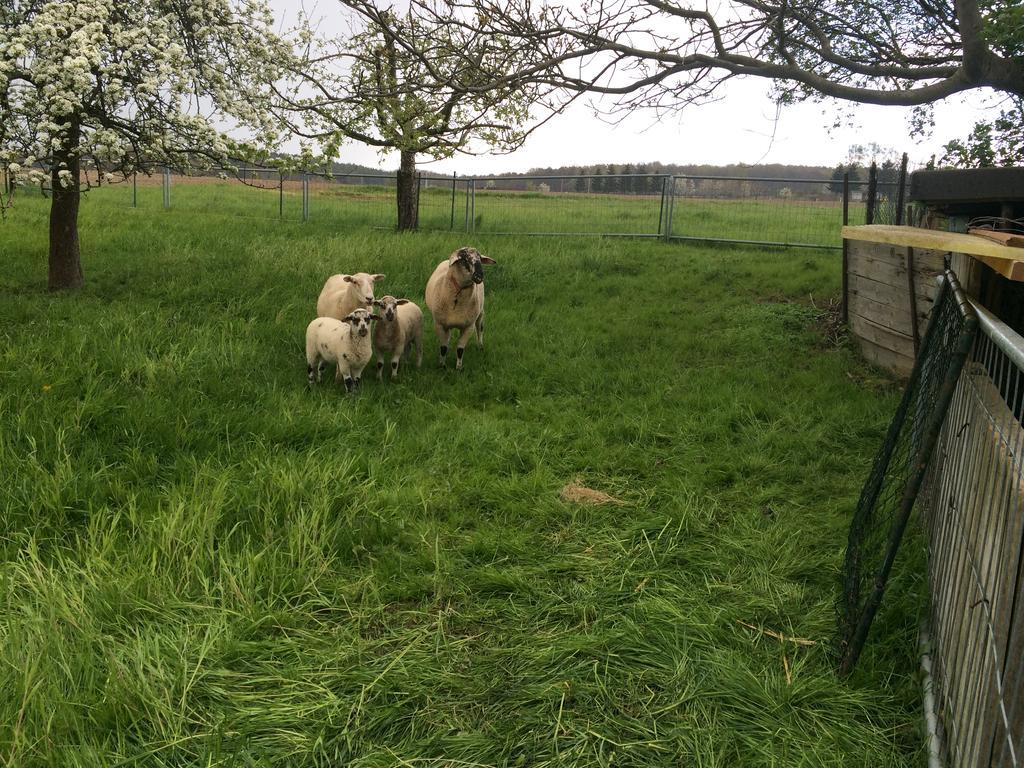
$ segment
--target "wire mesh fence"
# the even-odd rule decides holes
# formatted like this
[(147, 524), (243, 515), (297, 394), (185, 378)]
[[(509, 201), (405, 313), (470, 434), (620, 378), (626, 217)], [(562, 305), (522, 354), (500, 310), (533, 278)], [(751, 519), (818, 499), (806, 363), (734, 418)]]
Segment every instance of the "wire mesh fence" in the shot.
[(947, 270), (934, 304), (928, 326), (902, 399), (861, 493), (851, 524), (843, 569), (838, 628), (839, 671), (843, 676), (853, 669), (865, 644), (872, 621), (879, 606), (901, 540), (923, 480), (928, 461), (936, 442), (961, 369), (970, 350), (977, 327), (977, 315), (966, 299), (953, 273)]
[(467, 231), (494, 234), (561, 235), (612, 235), (658, 237), (664, 235), (665, 195), (669, 177), (645, 175), (579, 175), (575, 176), (533, 176), (487, 177), (468, 179)]
[(1024, 477), (1024, 427), (1024, 339), (979, 307), (981, 328), (956, 387), (929, 477), (925, 522), (929, 553), (928, 577), (932, 597), (928, 627), (933, 678), (932, 691), (946, 764), (954, 766), (991, 766), (1014, 768), (1024, 765)]
[[(580, 174), (471, 177), (419, 176), (416, 192), (419, 229), (489, 234), (618, 236), (840, 248), (844, 209), (843, 183), (837, 179), (651, 174)], [(90, 193), (113, 203), (144, 209), (172, 208), (189, 212), (293, 220), (327, 220), (341, 228), (395, 229), (397, 225), (397, 180), (394, 174), (340, 174), (285, 172), (269, 168), (241, 167), (225, 171), (208, 171), (185, 174), (165, 169), (149, 175), (140, 174)], [(889, 174), (849, 182), (846, 223), (899, 223), (903, 183)]]
[[(727, 240), (732, 241), (821, 247), (839, 245), (839, 226), (842, 222), (843, 190), (841, 183), (812, 179), (702, 176), (675, 176), (672, 187), (673, 195), (670, 237), (678, 239)], [(854, 203), (851, 223), (862, 223), (863, 216), (858, 214), (858, 205)]]
[(344, 226), (355, 228), (393, 228), (397, 227), (396, 187), (397, 181), (394, 175), (376, 174), (317, 174), (308, 176), (310, 202), (308, 216), (338, 222)]

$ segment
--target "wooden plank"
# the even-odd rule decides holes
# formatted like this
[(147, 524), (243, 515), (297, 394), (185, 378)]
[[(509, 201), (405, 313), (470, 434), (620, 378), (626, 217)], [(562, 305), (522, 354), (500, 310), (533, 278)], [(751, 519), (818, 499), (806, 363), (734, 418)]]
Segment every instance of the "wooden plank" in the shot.
[[(898, 285), (882, 282), (857, 274), (849, 274), (849, 290), (851, 295), (862, 295), (882, 304), (893, 305), (899, 311), (908, 312), (906, 308), (909, 303), (907, 284)], [(916, 294), (919, 310), (928, 315), (934, 300), (934, 290), (926, 289), (924, 285), (916, 284)]]
[(932, 249), (920, 248), (914, 247), (915, 261), (915, 270), (924, 273), (935, 275), (941, 274), (944, 271), (945, 259), (949, 252)]
[[(856, 244), (851, 242), (848, 269), (851, 274), (855, 274), (899, 288), (906, 294), (908, 285), (906, 273), (907, 259), (905, 249), (893, 249), (875, 244)], [(914, 267), (915, 277), (915, 293), (926, 297), (933, 296), (937, 287), (936, 277), (943, 269), (943, 253), (931, 250), (915, 251)], [(895, 250), (895, 257), (890, 254), (889, 250)], [(885, 251), (878, 250), (881, 246)]]
[(1020, 282), (1024, 281), (1024, 261), (1011, 260), (987, 256), (974, 256), (1000, 274), (1010, 280)]
[[(863, 294), (850, 294), (850, 311), (900, 333), (910, 336), (912, 329), (909, 313), (904, 308), (879, 302)], [(928, 319), (928, 313), (918, 306), (918, 325), (923, 328)]]
[(908, 357), (913, 361), (914, 355), (914, 345), (912, 337), (907, 334), (896, 331), (854, 313), (851, 307), (850, 322), (850, 328), (852, 333), (859, 338), (866, 339), (878, 346)]
[(1024, 249), (1006, 246), (978, 236), (912, 227), (885, 225), (864, 225), (860, 226), (846, 226), (842, 228), (843, 237), (855, 242), (862, 241), (935, 250), (952, 253), (963, 253), (981, 261), (1006, 278), (1016, 281), (1024, 281)]
[(905, 247), (888, 244), (853, 240), (849, 240), (848, 245), (851, 260), (867, 259), (897, 266), (905, 266)]
[(985, 238), (1009, 247), (1015, 247), (1019, 248), (1024, 247), (1024, 236), (1019, 234), (988, 229), (972, 228), (968, 228), (968, 234)]
[[(897, 302), (902, 305), (909, 302), (909, 283), (906, 269), (875, 264), (871, 265), (865, 262), (859, 262), (850, 264), (850, 278), (860, 278), (885, 285), (893, 289), (896, 293), (890, 293), (890, 302)], [(934, 298), (937, 288), (934, 274), (921, 272), (915, 269), (914, 276), (914, 292), (917, 301), (931, 302)]]
[(911, 227), (888, 225), (862, 225), (842, 227), (842, 237), (850, 239), (950, 252), (957, 252), (980, 256), (986, 256), (1013, 261), (1024, 261), (1024, 255), (1018, 249), (998, 244), (986, 239), (972, 235)]
[[(901, 246), (865, 241), (847, 240), (849, 252), (856, 258), (866, 258), (889, 263), (903, 268), (906, 264), (906, 249), (913, 246)], [(933, 249), (915, 248), (915, 263), (919, 264), (922, 271), (931, 272), (935, 274), (941, 273), (944, 267), (944, 262), (947, 252)]]
[(899, 376), (905, 378), (909, 376), (913, 368), (914, 360), (908, 357), (876, 345), (866, 339), (858, 338), (857, 343), (864, 358), (870, 362)]
[(906, 269), (904, 265), (896, 265), (886, 261), (864, 256), (855, 256), (851, 254), (849, 268), (851, 273), (894, 286), (901, 286), (905, 288), (907, 284)]

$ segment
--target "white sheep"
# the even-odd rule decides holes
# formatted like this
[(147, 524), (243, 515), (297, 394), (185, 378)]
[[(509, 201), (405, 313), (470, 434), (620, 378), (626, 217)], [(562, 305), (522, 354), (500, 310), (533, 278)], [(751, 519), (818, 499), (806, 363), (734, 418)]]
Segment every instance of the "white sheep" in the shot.
[(427, 283), (425, 295), (426, 303), (432, 314), (436, 332), (440, 345), (440, 365), (445, 365), (451, 329), (459, 329), (460, 333), (457, 345), (457, 370), (462, 370), (464, 350), (474, 329), (479, 346), (483, 348), (484, 314), (484, 281), (483, 264), (496, 264), (495, 260), (480, 253), (473, 247), (462, 247), (437, 266)]
[(352, 274), (336, 274), (327, 279), (318, 298), (316, 310), (318, 317), (330, 317), (340, 321), (357, 308), (369, 309), (374, 299), (374, 283), (383, 279), (385, 275), (360, 272)]
[(400, 360), (405, 353), (415, 344), (417, 352), (417, 369), (422, 365), (422, 337), (423, 313), (417, 304), (406, 299), (397, 299), (389, 294), (372, 303), (379, 308), (380, 319), (375, 326), (373, 336), (373, 344), (376, 357), (377, 379), (381, 380), (385, 354), (391, 353), (391, 378), (396, 379)]
[(306, 331), (306, 356), (309, 385), (313, 385), (315, 368), (317, 383), (321, 380), (324, 363), (337, 363), (336, 382), (344, 381), (347, 393), (359, 389), (363, 370), (369, 362), (372, 352), (370, 321), (380, 317), (360, 307), (341, 320), (329, 317), (318, 317), (309, 324)]

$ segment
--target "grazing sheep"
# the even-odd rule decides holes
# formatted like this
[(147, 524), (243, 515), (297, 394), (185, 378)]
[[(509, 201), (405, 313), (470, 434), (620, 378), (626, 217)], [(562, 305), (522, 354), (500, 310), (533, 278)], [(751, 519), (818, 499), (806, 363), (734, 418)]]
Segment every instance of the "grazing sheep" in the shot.
[(450, 332), (455, 327), (461, 332), (457, 343), (457, 370), (462, 370), (464, 349), (471, 335), (471, 327), (475, 332), (479, 346), (483, 347), (484, 315), (484, 281), (483, 264), (496, 264), (492, 258), (482, 255), (473, 247), (462, 247), (437, 266), (427, 283), (425, 299), (434, 319), (435, 329), (440, 345), (440, 365), (445, 366)]
[(383, 356), (387, 353), (391, 353), (391, 378), (396, 379), (401, 357), (415, 344), (417, 351), (417, 369), (422, 365), (422, 336), (423, 314), (417, 304), (406, 299), (397, 299), (390, 295), (386, 295), (372, 303), (380, 309), (380, 319), (375, 326), (373, 336), (373, 344), (376, 357), (377, 378), (382, 380)]
[(340, 321), (357, 308), (369, 309), (374, 299), (374, 283), (385, 278), (384, 274), (370, 274), (361, 272), (352, 274), (339, 274), (331, 276), (325, 283), (317, 301), (317, 317), (330, 317)]
[(314, 383), (314, 365), (316, 370), (316, 381), (320, 382), (324, 363), (337, 363), (336, 382), (344, 381), (347, 392), (355, 391), (360, 385), (362, 372), (368, 363), (372, 353), (370, 330), (370, 320), (379, 320), (379, 316), (371, 314), (368, 310), (360, 308), (355, 310), (342, 320), (328, 317), (318, 317), (309, 324), (306, 331), (306, 355), (309, 386)]

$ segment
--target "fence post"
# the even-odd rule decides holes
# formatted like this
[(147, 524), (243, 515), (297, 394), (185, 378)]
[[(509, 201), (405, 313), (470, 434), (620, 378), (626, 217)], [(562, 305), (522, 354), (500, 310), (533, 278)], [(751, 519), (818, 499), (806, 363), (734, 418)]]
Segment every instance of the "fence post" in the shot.
[(466, 193), (465, 216), (465, 232), (470, 233), (470, 189), (471, 179), (467, 178), (466, 181)]
[(132, 207), (137, 209), (137, 172), (133, 172), (133, 184)]
[(668, 184), (667, 207), (665, 222), (665, 240), (667, 241), (672, 237), (673, 225), (673, 216), (676, 178), (673, 174), (668, 177)]
[[(842, 241), (842, 286), (841, 309), (841, 319), (844, 325), (848, 324), (848, 301), (849, 297), (848, 278), (848, 240), (843, 236)], [(843, 174), (842, 209), (842, 223), (845, 228), (849, 223), (849, 200), (850, 194), (849, 171)]]
[(870, 167), (869, 173), (868, 196), (865, 223), (869, 225), (874, 224), (874, 219), (877, 190), (877, 164), (873, 161)]
[(171, 181), (170, 170), (168, 166), (164, 166), (163, 183), (163, 204), (165, 209), (170, 209), (170, 187)]
[(283, 170), (279, 169), (279, 218), (283, 218), (283, 208), (284, 204), (283, 195), (283, 179), (284, 177)]
[(457, 172), (453, 172), (451, 203), (451, 213), (450, 230), (454, 230), (454, 220), (455, 210), (456, 194)]
[(665, 213), (666, 199), (668, 184), (668, 178), (667, 176), (663, 178), (660, 209), (659, 210), (658, 236), (667, 240), (667, 234), (663, 230), (663, 225)]
[(471, 218), (470, 222), (471, 226), (470, 232), (475, 234), (476, 230), (475, 203), (475, 183), (476, 179), (474, 178), (471, 185)]
[(419, 229), (420, 215), (420, 206), (421, 194), (423, 186), (423, 179), (422, 172), (418, 172), (417, 175), (416, 200), (416, 216), (415, 214), (416, 229)]
[(302, 180), (302, 220), (304, 223), (309, 221), (309, 172), (304, 172)]
[(907, 177), (908, 161), (908, 155), (905, 151), (902, 157), (897, 194), (897, 203), (895, 217), (895, 224), (898, 226), (903, 224), (904, 210), (905, 190)]

